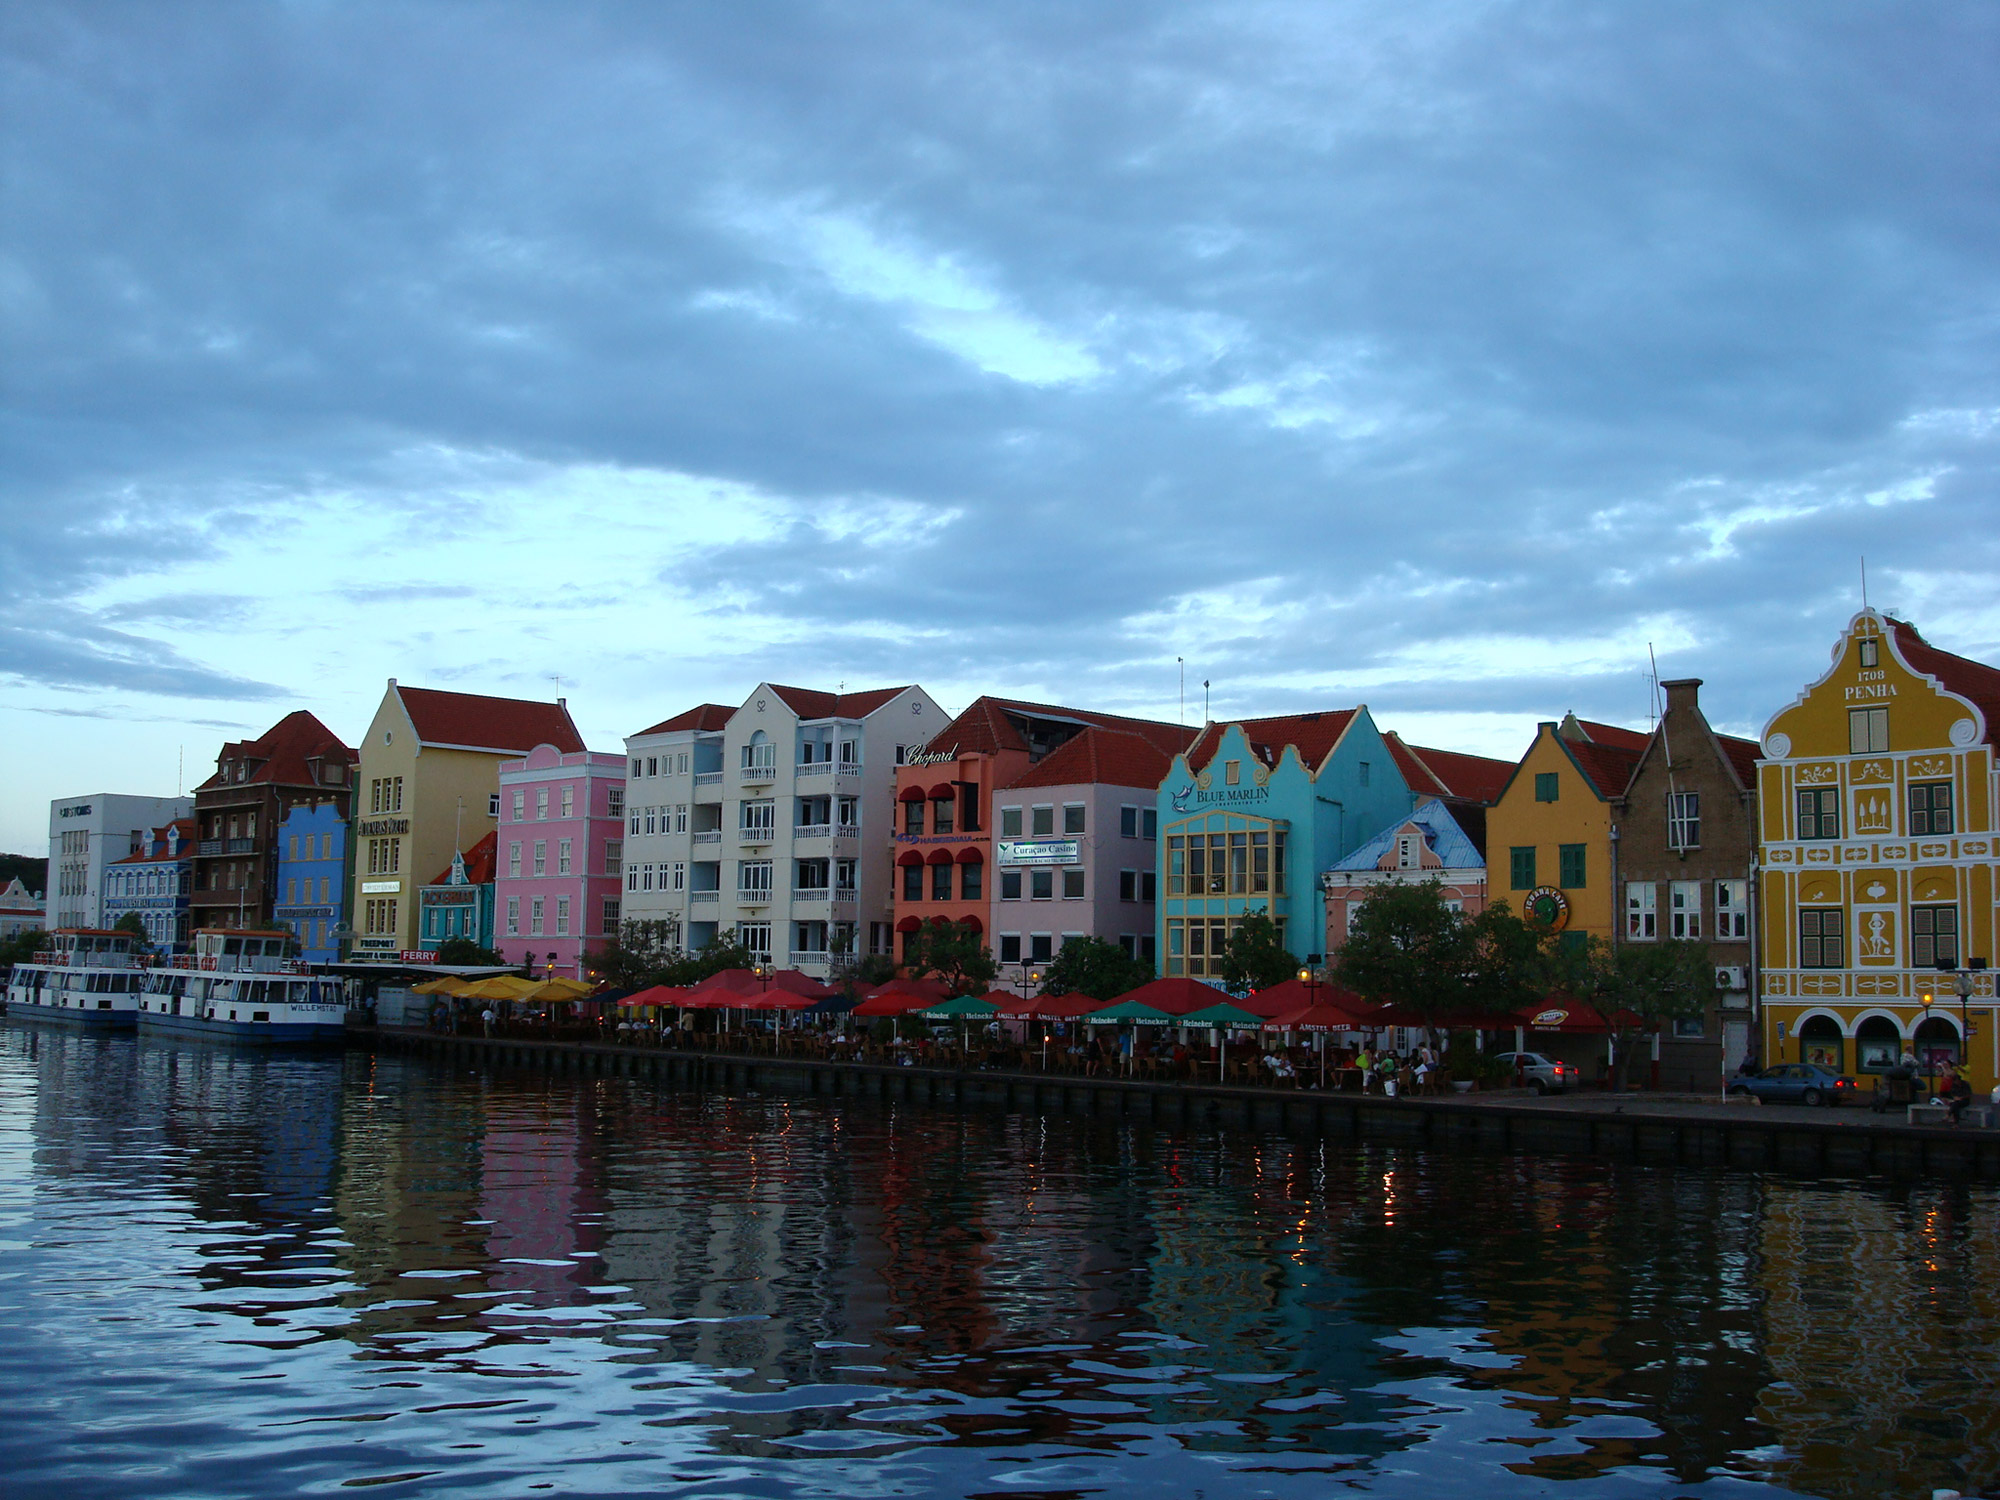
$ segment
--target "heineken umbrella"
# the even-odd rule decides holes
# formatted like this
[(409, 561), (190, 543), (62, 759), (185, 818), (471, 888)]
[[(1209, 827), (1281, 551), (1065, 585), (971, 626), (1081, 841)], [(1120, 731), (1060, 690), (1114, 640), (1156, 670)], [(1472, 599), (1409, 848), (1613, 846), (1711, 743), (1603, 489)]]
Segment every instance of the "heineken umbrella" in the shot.
[(1146, 1004), (1127, 999), (1105, 1008), (1089, 1012), (1080, 1018), (1087, 1025), (1114, 1024), (1125, 1024), (1155, 1026), (1171, 1026), (1180, 1019)]
[(919, 1017), (926, 1020), (945, 1020), (978, 1017), (984, 1018), (998, 1014), (999, 1006), (991, 1001), (962, 995), (916, 1012)]
[(1218, 1083), (1222, 1082), (1226, 1072), (1226, 1036), (1228, 1028), (1257, 1029), (1263, 1025), (1263, 1018), (1238, 1006), (1224, 1001), (1177, 1018), (1177, 1024), (1209, 1028), (1215, 1032), (1217, 1044)]

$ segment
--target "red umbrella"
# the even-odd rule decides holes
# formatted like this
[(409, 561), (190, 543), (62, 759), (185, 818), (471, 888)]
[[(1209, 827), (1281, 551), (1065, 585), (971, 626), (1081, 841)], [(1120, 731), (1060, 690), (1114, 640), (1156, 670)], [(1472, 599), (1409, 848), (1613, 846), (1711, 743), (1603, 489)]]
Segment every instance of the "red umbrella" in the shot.
[(683, 988), (657, 985), (628, 996), (617, 1002), (622, 1007), (665, 1006), (679, 1006), (685, 1004), (689, 991)]
[(1279, 983), (1265, 988), (1238, 1002), (1243, 1008), (1268, 1019), (1308, 1006), (1329, 1005), (1359, 1016), (1374, 1008), (1368, 1002), (1344, 987), (1324, 982), (1310, 985), (1293, 976)]
[[(1188, 1014), (1230, 999), (1226, 991), (1183, 976), (1160, 977), (1117, 998), (1118, 1003), (1137, 1003), (1175, 1016)], [(1097, 1009), (1107, 1002), (1100, 1001)]]
[(1263, 1031), (1301, 1031), (1324, 1032), (1363, 1029), (1378, 1023), (1362, 1019), (1342, 1007), (1329, 1004), (1320, 1004), (1299, 1007), (1264, 1021)]

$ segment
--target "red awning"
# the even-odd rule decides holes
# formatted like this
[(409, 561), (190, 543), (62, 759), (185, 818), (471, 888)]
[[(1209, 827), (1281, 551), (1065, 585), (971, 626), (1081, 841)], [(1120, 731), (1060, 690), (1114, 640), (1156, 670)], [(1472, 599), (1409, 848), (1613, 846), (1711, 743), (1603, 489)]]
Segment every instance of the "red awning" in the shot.
[(942, 915), (935, 915), (930, 920), (930, 925), (937, 927), (948, 927), (952, 925), (950, 919)]
[(923, 924), (920, 918), (913, 915), (902, 918), (897, 924), (896, 930), (901, 933), (908, 933), (918, 931)]
[(904, 788), (899, 795), (899, 800), (906, 802), (921, 802), (927, 800), (925, 789), (919, 786), (912, 785)]
[(975, 846), (966, 846), (959, 849), (956, 856), (956, 861), (961, 864), (984, 864), (982, 851)]
[(908, 866), (920, 866), (924, 864), (924, 857), (918, 850), (908, 849), (899, 855), (896, 862), (899, 867)]
[(968, 915), (958, 919), (958, 925), (974, 933), (983, 933), (983, 922), (975, 915)]
[(953, 863), (952, 853), (948, 849), (937, 847), (931, 850), (924, 862), (931, 865), (947, 865)]
[(932, 785), (929, 789), (929, 796), (931, 800), (953, 800), (956, 795), (956, 790), (950, 782), (940, 782)]

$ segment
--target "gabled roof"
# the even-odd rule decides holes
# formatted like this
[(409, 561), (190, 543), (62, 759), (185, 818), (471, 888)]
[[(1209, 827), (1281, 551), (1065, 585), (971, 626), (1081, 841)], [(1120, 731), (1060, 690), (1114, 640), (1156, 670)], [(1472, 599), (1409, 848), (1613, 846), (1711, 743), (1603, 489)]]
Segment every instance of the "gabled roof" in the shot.
[(1607, 800), (1623, 795), (1642, 754), (1646, 739), (1642, 736), (1637, 748), (1566, 739), (1558, 735), (1558, 739), (1587, 781), (1601, 798)]
[(1412, 791), (1420, 795), (1431, 794), (1484, 803), (1495, 802), (1514, 771), (1514, 763), (1482, 756), (1406, 744), (1393, 730), (1383, 732), (1391, 753)]
[(1032, 748), (1012, 716), (1072, 723), (1079, 729), (1090, 726), (1126, 731), (1171, 754), (1190, 744), (1196, 732), (1184, 726), (1081, 709), (982, 695), (931, 738), (925, 748), (940, 751), (956, 748), (962, 753), (996, 754), (1006, 749), (1032, 754)]
[(1206, 724), (1186, 756), (1191, 770), (1201, 771), (1214, 759), (1224, 730), (1234, 723), (1269, 766), (1275, 766), (1286, 745), (1295, 746), (1308, 771), (1316, 774), (1358, 711), (1352, 708), (1255, 719), (1242, 719)]
[(1741, 788), (1747, 791), (1756, 788), (1756, 764), (1762, 753), (1760, 746), (1754, 741), (1718, 733), (1714, 737), (1733, 771)]
[(803, 720), (842, 719), (861, 719), (913, 688), (909, 685), (846, 693), (832, 693), (771, 683), (766, 685)]
[(1904, 620), (1888, 618), (1887, 622), (1894, 634), (1896, 650), (1910, 667), (1933, 677), (1946, 689), (1975, 703), (1985, 716), (1986, 743), (2000, 745), (2000, 670), (1937, 648), (1926, 641), (1914, 625)]
[(1484, 868), (1485, 856), (1461, 827), (1444, 801), (1432, 798), (1386, 827), (1328, 868), (1333, 871), (1362, 872), (1375, 870), (1382, 858), (1394, 848), (1398, 837), (1406, 826), (1414, 824), (1422, 831), (1426, 843), (1448, 869)]
[[(1142, 735), (1125, 730), (1092, 725), (1042, 759), (1010, 784), (1010, 789), (1049, 786), (1099, 784), (1152, 790), (1165, 780), (1171, 765), (1173, 751)], [(1173, 726), (1182, 743), (1172, 748), (1178, 750), (1194, 738), (1195, 730)]]
[(544, 742), (563, 752), (579, 752), (586, 749), (564, 703), (494, 697), (392, 684), (423, 744), (521, 754)]
[[(146, 849), (111, 863), (122, 865), (176, 862), (193, 859), (198, 839), (198, 820), (193, 818), (171, 820), (169, 824), (146, 830)], [(179, 832), (177, 852), (171, 855), (167, 851), (167, 830), (177, 828)], [(158, 852), (154, 852), (152, 845), (157, 842), (159, 846)]]
[(736, 711), (734, 707), (706, 702), (638, 732), (633, 737), (678, 731), (719, 732), (725, 728), (729, 719)]
[[(218, 770), (195, 791), (239, 785), (271, 784), (301, 786), (317, 785), (307, 761), (316, 758), (350, 766), (358, 763), (358, 753), (340, 741), (309, 711), (296, 709), (255, 739), (226, 743), (218, 756)], [(241, 783), (227, 776), (221, 766), (232, 761), (256, 762), (250, 774)]]
[[(468, 885), (481, 885), (493, 883), (497, 873), (497, 857), (498, 839), (496, 830), (490, 832), (463, 853)], [(449, 883), (451, 876), (451, 866), (447, 865), (429, 884), (433, 886), (443, 886)]]
[(1579, 735), (1587, 742), (1635, 751), (1643, 751), (1650, 739), (1650, 732), (1632, 730), (1600, 722), (1583, 720), (1572, 713), (1566, 715), (1559, 728), (1563, 737), (1574, 742)]

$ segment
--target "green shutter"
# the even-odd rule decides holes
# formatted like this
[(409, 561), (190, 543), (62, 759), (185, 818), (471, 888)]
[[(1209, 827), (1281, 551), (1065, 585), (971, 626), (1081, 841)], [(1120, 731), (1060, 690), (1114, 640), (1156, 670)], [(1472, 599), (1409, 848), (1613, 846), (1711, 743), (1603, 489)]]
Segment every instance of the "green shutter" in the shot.
[(1554, 772), (1535, 774), (1535, 801), (1540, 802), (1554, 802), (1559, 800), (1559, 774)]
[(1516, 846), (1511, 848), (1511, 887), (1516, 890), (1533, 890), (1536, 886), (1536, 848), (1532, 846)]
[(1576, 889), (1586, 886), (1586, 846), (1582, 844), (1566, 844), (1559, 846), (1559, 885), (1565, 889)]

